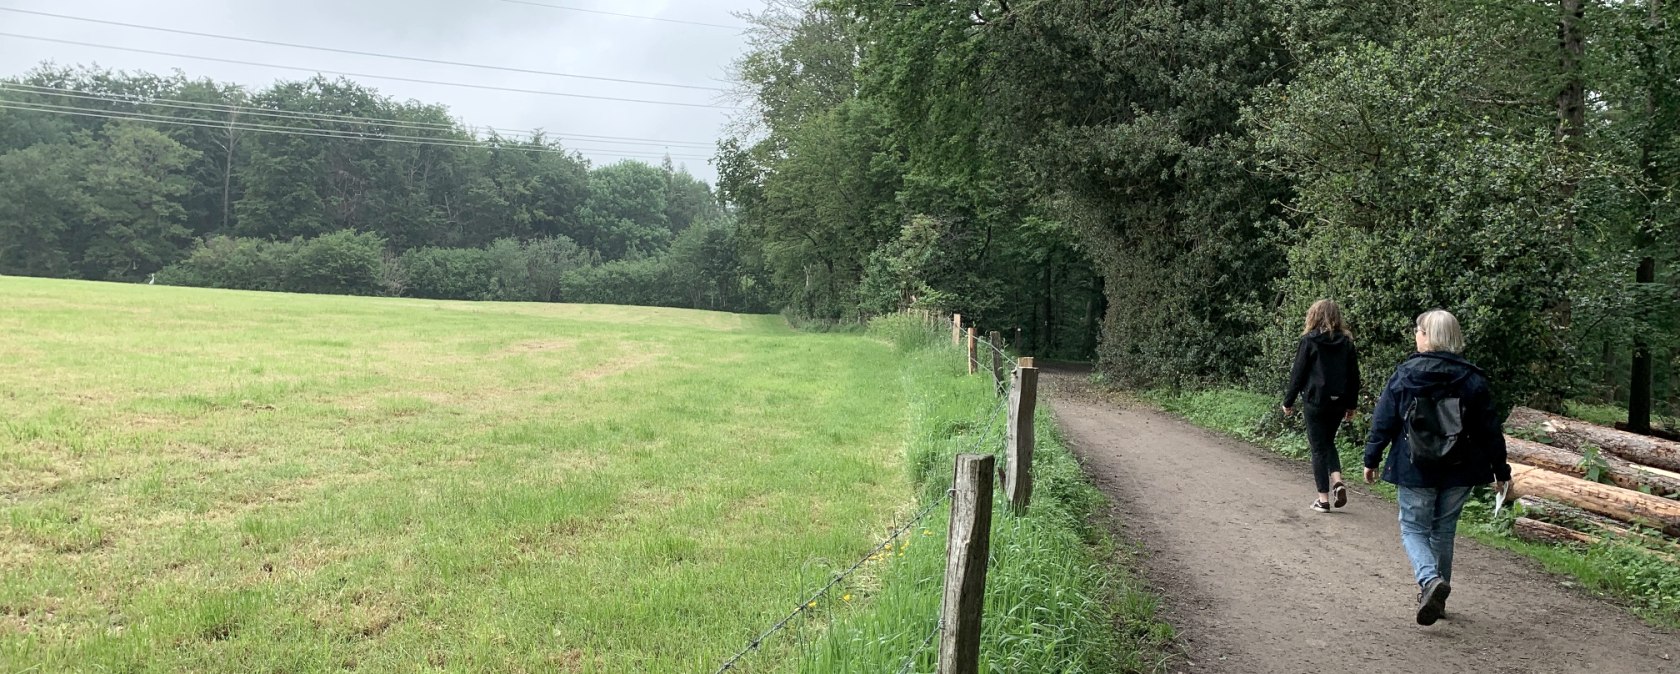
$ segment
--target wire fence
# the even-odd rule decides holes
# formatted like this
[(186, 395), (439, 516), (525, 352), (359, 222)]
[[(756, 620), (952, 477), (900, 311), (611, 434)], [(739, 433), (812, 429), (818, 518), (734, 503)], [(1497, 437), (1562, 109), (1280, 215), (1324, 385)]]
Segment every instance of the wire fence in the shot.
[[(750, 655), (761, 650), (766, 641), (780, 632), (792, 626), (801, 615), (812, 612), (829, 593), (876, 558), (950, 499), (954, 490), (948, 488), (940, 497), (921, 508), (911, 518), (890, 531), (887, 537), (871, 549), (856, 562), (834, 576), (826, 584), (720, 665), (712, 674), (722, 674), (733, 671)], [(1002, 455), (1002, 434), (997, 432), (999, 416), (1005, 411), (1009, 396), (999, 395), (980, 426), (978, 437), (966, 448), (966, 452), (972, 453), (995, 441), (999, 445), (991, 454)], [(945, 617), (941, 615), (934, 628), (916, 649), (907, 655), (899, 672), (905, 674), (911, 671), (917, 659), (943, 630)], [(1019, 361), (986, 338), (977, 338), (977, 342), (985, 344), (999, 354), (1009, 364), (1006, 379), (1021, 367)], [(942, 321), (947, 329), (951, 327), (952, 321), (948, 319)]]

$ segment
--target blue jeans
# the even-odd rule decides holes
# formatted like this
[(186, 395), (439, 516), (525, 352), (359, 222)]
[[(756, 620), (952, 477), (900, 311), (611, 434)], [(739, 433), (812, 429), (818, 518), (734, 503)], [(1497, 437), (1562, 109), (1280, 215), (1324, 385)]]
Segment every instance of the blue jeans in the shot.
[(1417, 582), (1422, 585), (1437, 577), (1450, 582), (1456, 526), (1473, 487), (1419, 488), (1400, 486), (1398, 490), (1399, 518), (1402, 542), (1414, 568)]

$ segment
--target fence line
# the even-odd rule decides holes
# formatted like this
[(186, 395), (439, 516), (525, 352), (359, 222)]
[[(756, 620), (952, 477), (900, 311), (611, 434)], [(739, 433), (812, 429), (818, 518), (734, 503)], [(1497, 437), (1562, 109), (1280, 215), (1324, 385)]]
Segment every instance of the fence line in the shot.
[[(894, 544), (905, 534), (920, 524), (936, 509), (952, 499), (957, 487), (955, 483), (938, 498), (920, 509), (910, 519), (891, 531), (887, 537), (855, 563), (833, 577), (820, 589), (754, 639), (715, 670), (713, 674), (723, 674), (732, 670), (751, 654), (759, 651), (768, 639), (788, 627), (801, 615), (809, 612), (836, 587)], [(995, 403), (986, 415), (977, 438), (967, 449), (972, 452), (993, 441), (998, 419), (1015, 395), (998, 395)], [(1023, 366), (1022, 360), (1012, 356), (990, 338), (973, 334), (968, 338), (971, 345), (983, 343), (1000, 359), (1009, 363), (1007, 376), (993, 369), (993, 376), (1002, 379), (1013, 379)], [(926, 651), (937, 637), (946, 631), (946, 617), (943, 607), (934, 628), (916, 649), (908, 654), (899, 670), (900, 674), (907, 674), (913, 668), (916, 658)], [(931, 327), (936, 330), (947, 329), (953, 333), (953, 342), (958, 342), (961, 317), (954, 316), (933, 321)], [(1007, 424), (1001, 437), (995, 439), (1005, 441), (990, 454), (1005, 460), (1011, 453), (1007, 445), (1012, 428)], [(964, 348), (971, 363), (976, 359), (972, 351)], [(1015, 410), (1011, 409), (1008, 420), (1013, 422)]]

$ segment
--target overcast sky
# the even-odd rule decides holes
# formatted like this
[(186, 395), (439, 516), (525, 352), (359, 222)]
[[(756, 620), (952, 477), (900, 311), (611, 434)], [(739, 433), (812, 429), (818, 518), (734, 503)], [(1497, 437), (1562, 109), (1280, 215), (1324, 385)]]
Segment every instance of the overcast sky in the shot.
[[(744, 50), (739, 30), (569, 11), (499, 0), (0, 0), (0, 8), (12, 8), (239, 37), (592, 76), (724, 88), (729, 63)], [(277, 65), (620, 98), (729, 105), (719, 92), (577, 79), (419, 63), (197, 37), (0, 11), (0, 32)], [(583, 99), (354, 77), (393, 97), (445, 104), (468, 125), (547, 130), (552, 135), (582, 134), (712, 144), (732, 114), (730, 110)], [(0, 36), (0, 75), (19, 75), (44, 61), (166, 73), (176, 70), (259, 89), (276, 81), (309, 78), (309, 72), (222, 63)], [(535, 3), (739, 27), (731, 12), (761, 9), (763, 0), (528, 0)], [(663, 147), (581, 139), (566, 145), (594, 149), (582, 152), (598, 164), (616, 162), (624, 153), (657, 155), (668, 151)], [(674, 161), (710, 183), (714, 178), (710, 148), (671, 146)]]

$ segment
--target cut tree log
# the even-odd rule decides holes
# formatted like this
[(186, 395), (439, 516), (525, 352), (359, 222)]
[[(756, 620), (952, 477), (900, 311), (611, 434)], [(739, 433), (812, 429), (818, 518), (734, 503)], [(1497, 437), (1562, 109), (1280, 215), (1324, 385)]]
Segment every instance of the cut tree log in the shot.
[[(1509, 460), (1576, 477), (1586, 478), (1586, 471), (1581, 465), (1584, 457), (1580, 454), (1569, 450), (1507, 436), (1506, 441)], [(1647, 470), (1621, 459), (1601, 452), (1599, 456), (1605, 463), (1604, 475), (1611, 483), (1624, 488), (1638, 491), (1643, 487), (1648, 487), (1653, 494), (1666, 497), (1680, 492), (1680, 478)]]
[(1563, 543), (1579, 543), (1591, 545), (1598, 541), (1599, 537), (1562, 526), (1525, 517), (1519, 517), (1514, 521), (1512, 531), (1517, 537), (1530, 541), (1556, 544)]
[(1624, 523), (1565, 504), (1529, 496), (1519, 498), (1524, 516), (1551, 524), (1562, 526), (1597, 536), (1609, 536), (1644, 545), (1669, 555), (1680, 554), (1680, 541), (1657, 534), (1634, 530)]
[(1655, 496), (1619, 487), (1591, 482), (1567, 475), (1513, 462), (1513, 488), (1516, 493), (1535, 496), (1561, 502), (1619, 520), (1649, 526), (1671, 536), (1680, 536), (1680, 503)]
[[(1528, 541), (1556, 544), (1570, 543), (1595, 544), (1601, 540), (1601, 536), (1576, 530), (1569, 527), (1524, 517), (1514, 520), (1512, 533), (1518, 537)], [(1680, 560), (1673, 553), (1647, 548), (1640, 548), (1653, 555), (1671, 563), (1680, 564)]]
[(1577, 451), (1588, 445), (1599, 447), (1602, 451), (1632, 462), (1668, 471), (1680, 472), (1680, 443), (1613, 429), (1542, 412), (1530, 408), (1518, 407), (1513, 410), (1507, 420), (1507, 427), (1513, 429), (1527, 429), (1545, 433), (1559, 445)]

